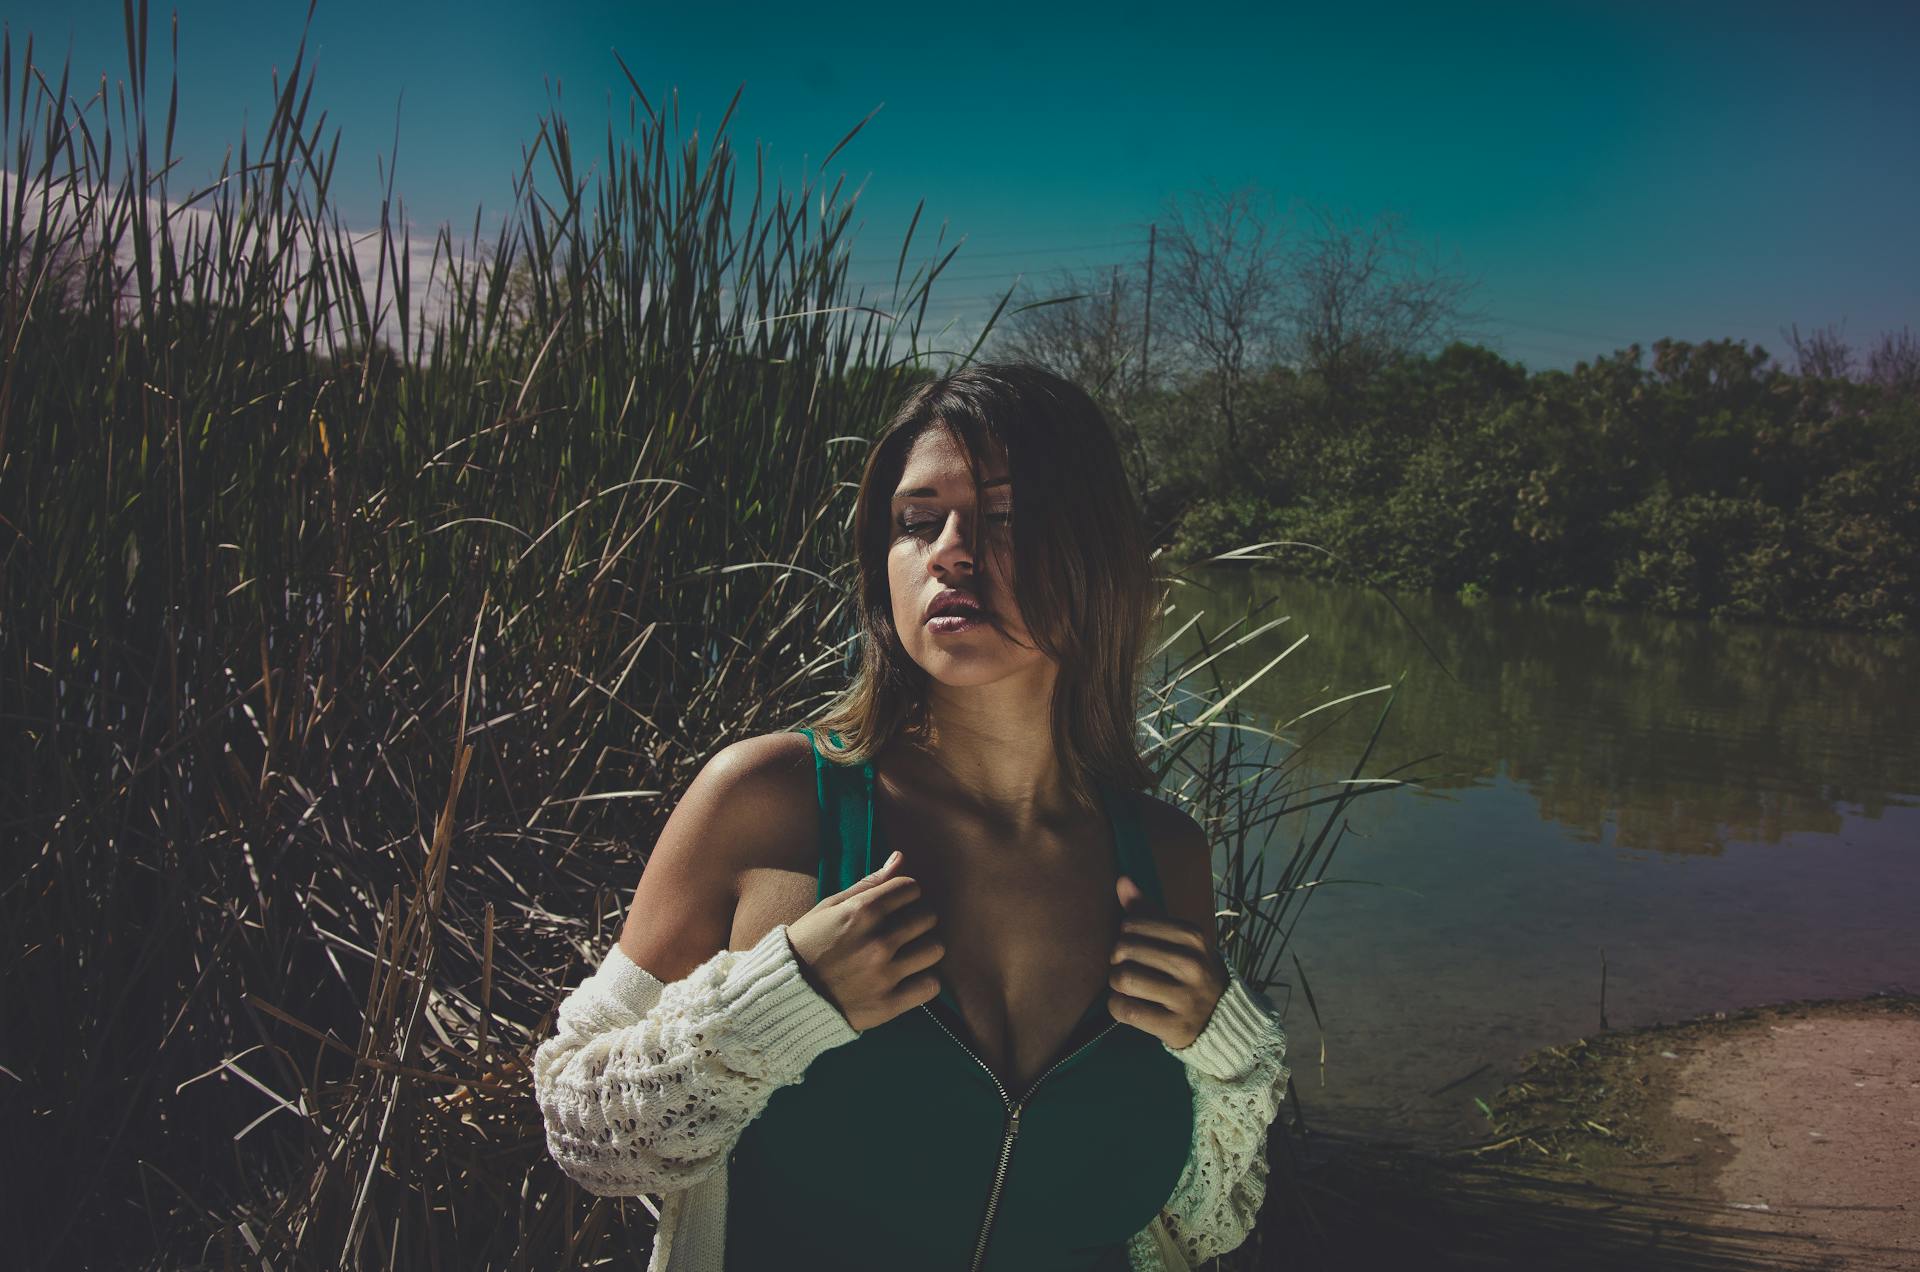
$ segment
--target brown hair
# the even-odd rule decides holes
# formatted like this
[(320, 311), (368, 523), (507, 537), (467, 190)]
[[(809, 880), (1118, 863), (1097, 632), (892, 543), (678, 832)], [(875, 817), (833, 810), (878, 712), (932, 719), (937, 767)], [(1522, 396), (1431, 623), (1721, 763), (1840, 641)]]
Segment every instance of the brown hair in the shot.
[[(1092, 811), (1096, 778), (1135, 792), (1152, 787), (1155, 777), (1135, 747), (1135, 714), (1144, 652), (1162, 601), (1147, 542), (1111, 427), (1097, 404), (1077, 386), (1041, 368), (1027, 364), (977, 363), (911, 390), (869, 451), (857, 494), (854, 528), (858, 575), (859, 664), (848, 687), (812, 722), (822, 753), (849, 765), (871, 761), (896, 734), (923, 724), (928, 674), (906, 653), (893, 623), (887, 560), (892, 534), (891, 500), (912, 444), (926, 428), (945, 427), (967, 457), (978, 501), (983, 456), (1003, 452), (1013, 484), (1012, 559), (1018, 605), (1034, 644), (1059, 664), (1050, 710), (1053, 741), (1074, 798)], [(975, 549), (982, 517), (972, 519)]]

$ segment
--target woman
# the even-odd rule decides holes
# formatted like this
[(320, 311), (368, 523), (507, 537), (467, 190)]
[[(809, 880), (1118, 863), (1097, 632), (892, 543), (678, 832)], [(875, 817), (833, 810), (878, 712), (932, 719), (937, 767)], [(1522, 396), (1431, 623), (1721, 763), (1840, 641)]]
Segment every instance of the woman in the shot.
[(869, 452), (855, 507), (862, 661), (850, 687), (812, 726), (735, 741), (706, 764), (668, 820), (642, 874), (622, 936), (598, 971), (569, 996), (534, 1066), (552, 1154), (571, 1176), (599, 1195), (662, 1194), (651, 1272), (764, 1268), (1177, 1269), (1241, 1244), (1265, 1195), (1265, 1136), (1285, 1086), (1284, 1034), (1216, 952), (1209, 845), (1199, 825), (1144, 790), (1153, 779), (1133, 746), (1137, 677), (1157, 609), (1152, 568), (1112, 434), (1095, 403), (1069, 383), (1032, 366), (976, 365), (915, 389)]

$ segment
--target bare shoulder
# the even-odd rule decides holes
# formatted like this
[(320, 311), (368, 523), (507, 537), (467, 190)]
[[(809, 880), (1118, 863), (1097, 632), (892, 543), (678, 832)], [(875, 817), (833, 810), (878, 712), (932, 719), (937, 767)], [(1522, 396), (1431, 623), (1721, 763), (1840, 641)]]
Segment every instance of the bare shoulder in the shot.
[(680, 807), (696, 801), (703, 820), (710, 820), (710, 829), (738, 876), (756, 868), (808, 868), (816, 851), (817, 813), (815, 767), (810, 741), (803, 733), (786, 731), (741, 738), (722, 747), (708, 761), (683, 798)]
[(741, 738), (723, 747), (708, 760), (695, 784), (705, 784), (712, 795), (725, 804), (727, 819), (760, 825), (769, 822), (811, 825), (815, 804), (815, 766), (809, 737), (790, 730)]
[(619, 944), (631, 960), (665, 983), (682, 978), (720, 949), (730, 948), (737, 910), (758, 872), (808, 869), (818, 846), (813, 761), (807, 736), (794, 731), (741, 738), (721, 748), (706, 761), (670, 814), (646, 860)]
[(1211, 842), (1204, 828), (1182, 808), (1156, 795), (1144, 793), (1139, 795), (1142, 826), (1153, 855), (1171, 918), (1198, 926), (1212, 947), (1217, 945)]

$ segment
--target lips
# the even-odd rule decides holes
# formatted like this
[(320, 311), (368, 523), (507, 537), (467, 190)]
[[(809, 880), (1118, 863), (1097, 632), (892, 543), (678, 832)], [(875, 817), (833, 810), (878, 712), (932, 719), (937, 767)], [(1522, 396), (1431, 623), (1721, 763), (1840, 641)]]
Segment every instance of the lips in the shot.
[(923, 617), (923, 622), (944, 615), (965, 615), (977, 617), (986, 615), (985, 609), (973, 594), (957, 589), (948, 588), (942, 591), (933, 598)]

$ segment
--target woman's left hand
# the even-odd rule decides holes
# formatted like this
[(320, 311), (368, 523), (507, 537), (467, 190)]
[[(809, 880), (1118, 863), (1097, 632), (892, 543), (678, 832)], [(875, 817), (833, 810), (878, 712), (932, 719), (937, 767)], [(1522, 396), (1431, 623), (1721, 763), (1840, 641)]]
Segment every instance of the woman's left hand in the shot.
[(1197, 926), (1167, 917), (1130, 876), (1122, 875), (1115, 884), (1124, 913), (1120, 935), (1110, 955), (1108, 1009), (1114, 1019), (1145, 1031), (1176, 1051), (1188, 1046), (1201, 1034), (1229, 984), (1224, 964)]

